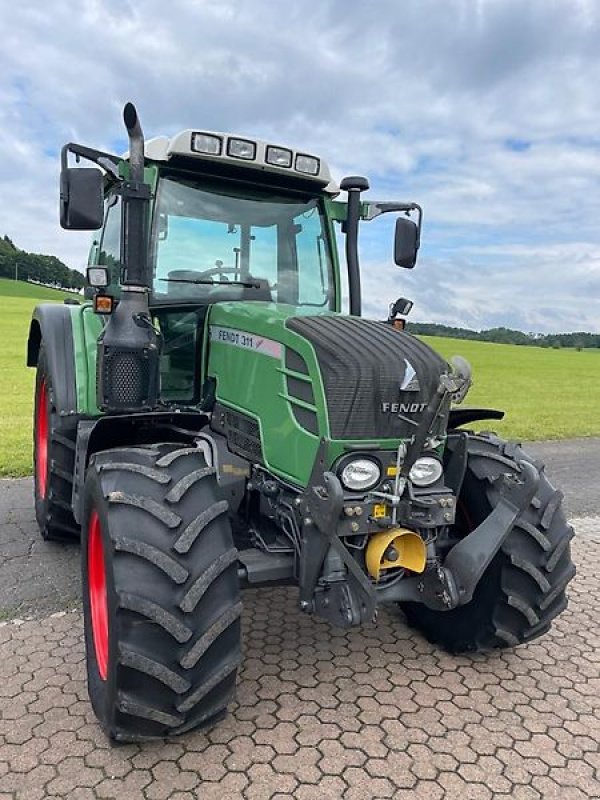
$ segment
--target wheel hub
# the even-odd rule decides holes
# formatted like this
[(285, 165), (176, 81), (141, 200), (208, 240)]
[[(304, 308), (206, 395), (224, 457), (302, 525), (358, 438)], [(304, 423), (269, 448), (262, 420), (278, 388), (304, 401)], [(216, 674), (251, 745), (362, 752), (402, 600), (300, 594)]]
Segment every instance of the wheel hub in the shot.
[(108, 615), (104, 548), (99, 517), (96, 510), (92, 510), (89, 521), (88, 536), (88, 587), (92, 634), (98, 671), (102, 680), (106, 680), (108, 669)]
[(44, 378), (40, 384), (37, 403), (35, 432), (36, 440), (36, 474), (38, 491), (41, 498), (45, 500), (47, 489), (48, 445), (49, 420), (48, 409), (48, 397), (47, 382)]

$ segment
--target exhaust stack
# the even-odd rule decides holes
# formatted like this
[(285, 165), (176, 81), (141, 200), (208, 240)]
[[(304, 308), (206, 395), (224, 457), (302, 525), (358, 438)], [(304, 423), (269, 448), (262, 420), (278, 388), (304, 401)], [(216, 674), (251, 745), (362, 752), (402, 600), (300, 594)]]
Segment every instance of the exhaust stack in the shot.
[(159, 390), (159, 370), (160, 340), (153, 324), (149, 309), (150, 278), (148, 260), (148, 238), (150, 202), (150, 186), (144, 182), (144, 137), (137, 112), (132, 102), (124, 106), (123, 117), (129, 138), (129, 177), (121, 183), (122, 218), (120, 251), (123, 274), (120, 300), (98, 341), (97, 368), (97, 403), (101, 410), (113, 413), (130, 413), (152, 410), (157, 406)]

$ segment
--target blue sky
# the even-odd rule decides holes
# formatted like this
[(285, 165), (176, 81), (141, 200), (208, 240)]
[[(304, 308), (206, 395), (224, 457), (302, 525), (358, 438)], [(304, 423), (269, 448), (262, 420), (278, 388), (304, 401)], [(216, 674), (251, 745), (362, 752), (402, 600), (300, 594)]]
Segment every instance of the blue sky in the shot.
[(121, 108), (128, 99), (137, 104), (147, 136), (175, 133), (187, 127), (236, 131), (315, 152), (328, 161), (337, 179), (346, 174), (367, 174), (373, 198), (415, 200), (426, 209), (422, 253), (414, 272), (393, 268), (391, 222), (378, 219), (363, 228), (361, 240), (365, 311), (381, 317), (390, 301), (402, 293), (415, 299), (413, 318), (476, 327), (507, 325), (529, 331), (600, 330), (600, 4), (592, 0), (335, 0), (290, 4), (266, 0), (144, 1), (86, 0), (76, 5), (58, 0), (50, 4), (5, 4), (0, 67), (0, 234), (7, 234), (23, 249), (55, 253), (74, 268), (85, 265), (89, 236), (61, 231), (57, 223), (58, 153), (67, 140), (107, 149), (122, 147)]

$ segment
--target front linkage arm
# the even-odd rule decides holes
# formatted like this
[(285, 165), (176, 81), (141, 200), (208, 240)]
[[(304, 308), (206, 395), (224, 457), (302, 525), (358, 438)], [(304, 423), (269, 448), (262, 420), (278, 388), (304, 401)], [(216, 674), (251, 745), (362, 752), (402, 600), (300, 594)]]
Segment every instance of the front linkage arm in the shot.
[(325, 469), (327, 444), (323, 439), (317, 453), (309, 484), (299, 499), (298, 508), (302, 515), (302, 545), (299, 564), (300, 606), (303, 611), (316, 614), (343, 628), (374, 619), (378, 604), (410, 601), (422, 603), (433, 610), (450, 610), (471, 601), (476, 587), (522, 512), (530, 503), (539, 485), (539, 472), (529, 461), (519, 461), (519, 474), (505, 474), (498, 478), (500, 498), (494, 509), (482, 523), (451, 549), (444, 563), (430, 563), (424, 573), (405, 578), (388, 587), (378, 588), (372, 584), (361, 566), (345, 546), (339, 535), (343, 504), (343, 491), (339, 478)]
[(501, 498), (495, 508), (481, 524), (451, 549), (443, 565), (436, 564), (421, 575), (407, 578), (389, 587), (377, 591), (378, 602), (390, 602), (413, 601), (420, 602), (435, 610), (450, 610), (471, 601), (476, 587), (492, 560), (501, 547), (521, 512), (529, 505), (539, 485), (539, 473), (533, 465), (526, 461), (519, 461), (520, 475), (505, 474), (499, 477)]
[(347, 627), (371, 620), (375, 617), (377, 602), (375, 590), (363, 569), (344, 545), (338, 533), (342, 516), (343, 500), (343, 491), (340, 481), (333, 473), (324, 470), (327, 442), (322, 440), (317, 454), (308, 486), (300, 499), (299, 508), (303, 516), (302, 533), (302, 547), (300, 555), (300, 606), (302, 610), (314, 613), (341, 627)]

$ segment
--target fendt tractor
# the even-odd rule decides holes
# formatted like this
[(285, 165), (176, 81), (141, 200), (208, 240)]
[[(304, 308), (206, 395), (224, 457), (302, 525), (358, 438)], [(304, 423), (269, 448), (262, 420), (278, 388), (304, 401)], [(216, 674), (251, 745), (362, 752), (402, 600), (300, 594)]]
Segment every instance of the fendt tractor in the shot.
[[(337, 186), (322, 158), (246, 136), (196, 130), (145, 141), (136, 110), (130, 103), (123, 110), (130, 151), (123, 158), (70, 142), (61, 150), (60, 219), (63, 229), (99, 231), (91, 245), (85, 299), (37, 306), (29, 332), (27, 364), (37, 368), (34, 427), (35, 509), (42, 537), (52, 540), (81, 536), (84, 624), (89, 695), (98, 719), (112, 741), (170, 737), (220, 720), (233, 698), (241, 653), (241, 587), (297, 586), (299, 609), (341, 628), (373, 622), (380, 606), (392, 603), (422, 635), (452, 652), (473, 652), (517, 646), (544, 634), (566, 605), (565, 590), (574, 573), (562, 496), (549, 483), (541, 467), (516, 444), (470, 429), (476, 422), (501, 419), (502, 411), (460, 407), (471, 385), (471, 367), (458, 356), (449, 363), (402, 327), (410, 303), (396, 303), (387, 322), (361, 318), (358, 228), (384, 214), (396, 214), (393, 257), (398, 267), (413, 268), (419, 247), (423, 212), (416, 203), (364, 199), (367, 179), (348, 176)], [(350, 314), (342, 314), (341, 268), (336, 247), (336, 225), (344, 236)], [(94, 162), (92, 167), (72, 166), (72, 159)]]

